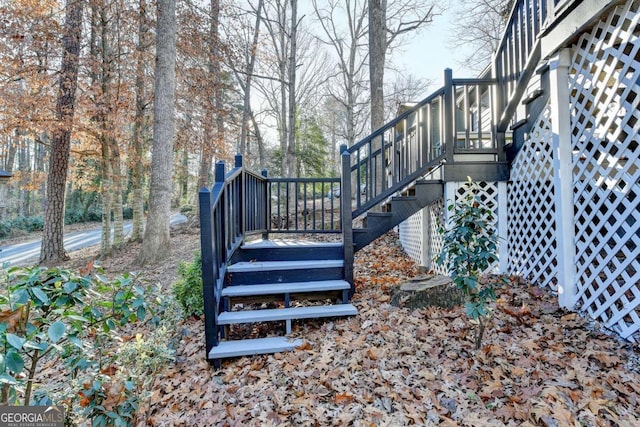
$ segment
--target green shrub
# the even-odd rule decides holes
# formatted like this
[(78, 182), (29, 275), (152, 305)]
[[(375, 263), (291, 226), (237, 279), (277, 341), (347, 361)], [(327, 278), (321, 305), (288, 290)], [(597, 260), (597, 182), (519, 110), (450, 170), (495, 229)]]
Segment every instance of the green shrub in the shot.
[(65, 212), (65, 225), (73, 224), (78, 223), (84, 222), (84, 218), (82, 210), (71, 210), (67, 209)]
[(42, 231), (43, 227), (43, 216), (28, 217), (20, 216), (10, 219), (0, 221), (0, 238), (5, 238), (17, 235), (20, 235), (32, 232)]
[[(134, 277), (126, 274), (113, 280), (108, 280), (99, 274), (93, 275), (56, 268), (33, 267), (29, 268), (13, 267), (8, 269), (0, 268), (0, 311), (5, 316), (0, 328), (0, 404), (65, 404), (67, 417), (65, 425), (80, 424), (80, 416), (88, 417), (94, 426), (133, 425), (140, 400), (148, 391), (150, 380), (160, 367), (173, 358), (172, 334), (175, 330), (176, 317), (171, 315), (174, 310), (159, 288), (147, 288), (140, 285)], [(148, 322), (152, 326), (147, 334), (136, 333), (135, 340), (124, 340), (123, 327), (134, 322)], [(53, 358), (60, 374), (52, 378), (40, 378), (41, 365), (48, 364)], [(139, 356), (132, 362), (134, 353)]]
[(202, 272), (201, 254), (195, 253), (192, 263), (182, 262), (178, 267), (178, 273), (180, 277), (177, 282), (173, 285), (172, 292), (177, 301), (183, 310), (185, 316), (202, 316), (204, 312)]
[(187, 204), (186, 204), (181, 206), (179, 210), (181, 214), (185, 215), (186, 216), (192, 216), (196, 215), (197, 211), (197, 207), (195, 205)]
[(501, 281), (482, 284), (480, 280), (480, 275), (487, 271), (492, 264), (498, 261), (498, 235), (494, 225), (494, 214), (485, 204), (479, 195), (478, 185), (469, 179), (466, 185), (470, 189), (464, 199), (448, 206), (448, 210), (453, 213), (450, 219), (451, 227), (447, 229), (440, 227), (438, 231), (443, 237), (443, 248), (437, 259), (438, 264), (444, 265), (449, 273), (454, 284), (464, 292), (466, 301), (465, 310), (468, 317), (478, 324), (475, 335), (475, 346), (476, 350), (480, 348), (486, 325), (492, 314), (488, 303), (496, 299), (495, 288)]
[(128, 220), (133, 218), (133, 208), (131, 207), (125, 207), (123, 210), (123, 219)]

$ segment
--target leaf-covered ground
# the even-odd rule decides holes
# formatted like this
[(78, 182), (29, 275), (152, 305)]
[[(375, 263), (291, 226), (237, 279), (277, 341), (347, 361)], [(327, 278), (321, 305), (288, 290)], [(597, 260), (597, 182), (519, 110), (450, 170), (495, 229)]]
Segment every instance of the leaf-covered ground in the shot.
[[(402, 254), (393, 235), (388, 235), (357, 254), (356, 276), (357, 290), (354, 301), (360, 312), (356, 318), (300, 322), (295, 325), (294, 335), (305, 340), (304, 345), (292, 352), (227, 360), (218, 371), (208, 365), (204, 358), (202, 321), (190, 320), (179, 326), (176, 363), (166, 368), (156, 379), (151, 397), (141, 408), (139, 426), (257, 426), (280, 425), (340, 426), (457, 425), (640, 426), (640, 387), (639, 348), (597, 331), (575, 314), (559, 310), (555, 298), (542, 289), (515, 281), (503, 289), (494, 309), (495, 316), (485, 335), (483, 349), (473, 352), (473, 330), (460, 309), (428, 308), (412, 311), (390, 305), (390, 294), (402, 281), (419, 273), (415, 265)], [(182, 243), (183, 259), (189, 260), (196, 245)], [(173, 275), (156, 270), (148, 272), (158, 280), (165, 280)]]
[[(353, 301), (361, 313), (350, 319), (307, 321), (294, 324), (294, 336), (304, 339), (304, 345), (293, 352), (227, 360), (218, 371), (205, 362), (202, 320), (189, 320), (177, 326), (177, 362), (165, 368), (155, 380), (151, 395), (140, 407), (138, 426), (259, 426), (279, 425), (339, 426), (419, 425), (482, 426), (636, 426), (640, 425), (640, 347), (603, 334), (576, 314), (558, 309), (556, 299), (545, 290), (514, 280), (503, 289), (495, 305), (493, 322), (486, 332), (482, 350), (473, 351), (473, 328), (460, 309), (427, 308), (413, 311), (390, 305), (391, 296), (402, 281), (423, 273), (401, 251), (391, 233), (356, 254), (356, 294)], [(139, 271), (146, 282), (160, 283), (167, 292), (176, 278), (177, 263), (191, 260), (199, 246), (197, 230), (185, 231), (172, 236), (172, 256), (167, 262)], [(109, 275), (129, 270), (140, 245), (131, 245), (100, 262)], [(98, 256), (96, 248), (75, 253), (66, 267), (81, 267)]]

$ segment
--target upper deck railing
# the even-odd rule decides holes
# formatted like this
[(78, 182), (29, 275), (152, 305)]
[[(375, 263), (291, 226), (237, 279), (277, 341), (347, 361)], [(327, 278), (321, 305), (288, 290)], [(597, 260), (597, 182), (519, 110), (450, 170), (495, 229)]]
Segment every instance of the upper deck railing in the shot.
[(538, 48), (538, 37), (547, 18), (548, 10), (548, 0), (519, 0), (514, 4), (509, 22), (506, 27), (501, 41), (494, 55), (494, 71), (498, 84), (500, 101), (499, 106), (504, 108), (514, 96), (518, 87), (518, 83), (526, 70), (532, 56), (536, 54)]
[(502, 38), (493, 58), (493, 75), (497, 82), (496, 119), (498, 132), (503, 132), (508, 128), (529, 81), (539, 63), (541, 52), (541, 36), (562, 20), (566, 14), (583, 0), (517, 0), (513, 6), (508, 23), (505, 28)]
[(341, 150), (349, 154), (351, 193), (353, 201), (353, 219), (362, 214), (437, 167), (444, 161), (454, 162), (454, 154), (473, 153), (497, 154), (499, 149), (495, 136), (494, 105), (494, 79), (453, 79), (451, 70), (447, 69), (445, 73), (445, 83), (443, 87), (415, 105), (407, 106), (404, 112), (351, 147)]

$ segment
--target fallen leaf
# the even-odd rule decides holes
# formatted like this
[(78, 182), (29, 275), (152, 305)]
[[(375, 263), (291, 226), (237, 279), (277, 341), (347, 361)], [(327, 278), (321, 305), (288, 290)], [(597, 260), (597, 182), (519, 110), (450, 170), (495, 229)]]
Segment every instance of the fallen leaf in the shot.
[(349, 403), (354, 399), (353, 395), (350, 394), (346, 392), (341, 392), (343, 393), (336, 394), (334, 398), (334, 402), (337, 404), (342, 404)]

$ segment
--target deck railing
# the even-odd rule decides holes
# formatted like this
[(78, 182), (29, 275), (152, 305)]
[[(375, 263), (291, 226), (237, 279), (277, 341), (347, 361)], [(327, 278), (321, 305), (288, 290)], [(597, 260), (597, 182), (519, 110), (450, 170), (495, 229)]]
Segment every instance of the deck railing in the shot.
[(201, 248), (204, 306), (206, 346), (208, 350), (218, 344), (221, 331), (218, 326), (217, 319), (221, 302), (221, 294), (227, 263), (233, 253), (241, 244), (247, 235), (267, 232), (267, 210), (268, 190), (266, 177), (255, 174), (243, 168), (241, 155), (235, 157), (235, 167), (227, 173), (224, 162), (217, 162), (215, 168), (215, 183), (211, 189), (204, 188), (199, 191), (201, 238)]
[(341, 229), (339, 201), (341, 194), (340, 178), (268, 178), (268, 188), (270, 200), (268, 217), (270, 221), (268, 229), (268, 233), (339, 233)]
[(455, 153), (478, 152), (497, 153), (498, 147), (494, 132), (495, 125), (493, 79), (453, 79), (451, 70), (446, 69), (444, 86), (420, 102), (410, 107), (391, 121), (354, 145), (340, 150), (349, 154), (351, 191), (351, 196), (354, 201), (353, 218), (357, 217), (394, 194), (444, 161), (453, 162)]
[(499, 96), (501, 100), (500, 107), (506, 107), (507, 103), (513, 98), (521, 78), (531, 60), (532, 55), (539, 54), (539, 47), (538, 38), (547, 17), (548, 9), (547, 4), (549, 0), (520, 0), (515, 2), (511, 12), (510, 19), (506, 27), (501, 41), (494, 55), (494, 64), (495, 76), (499, 83)]

